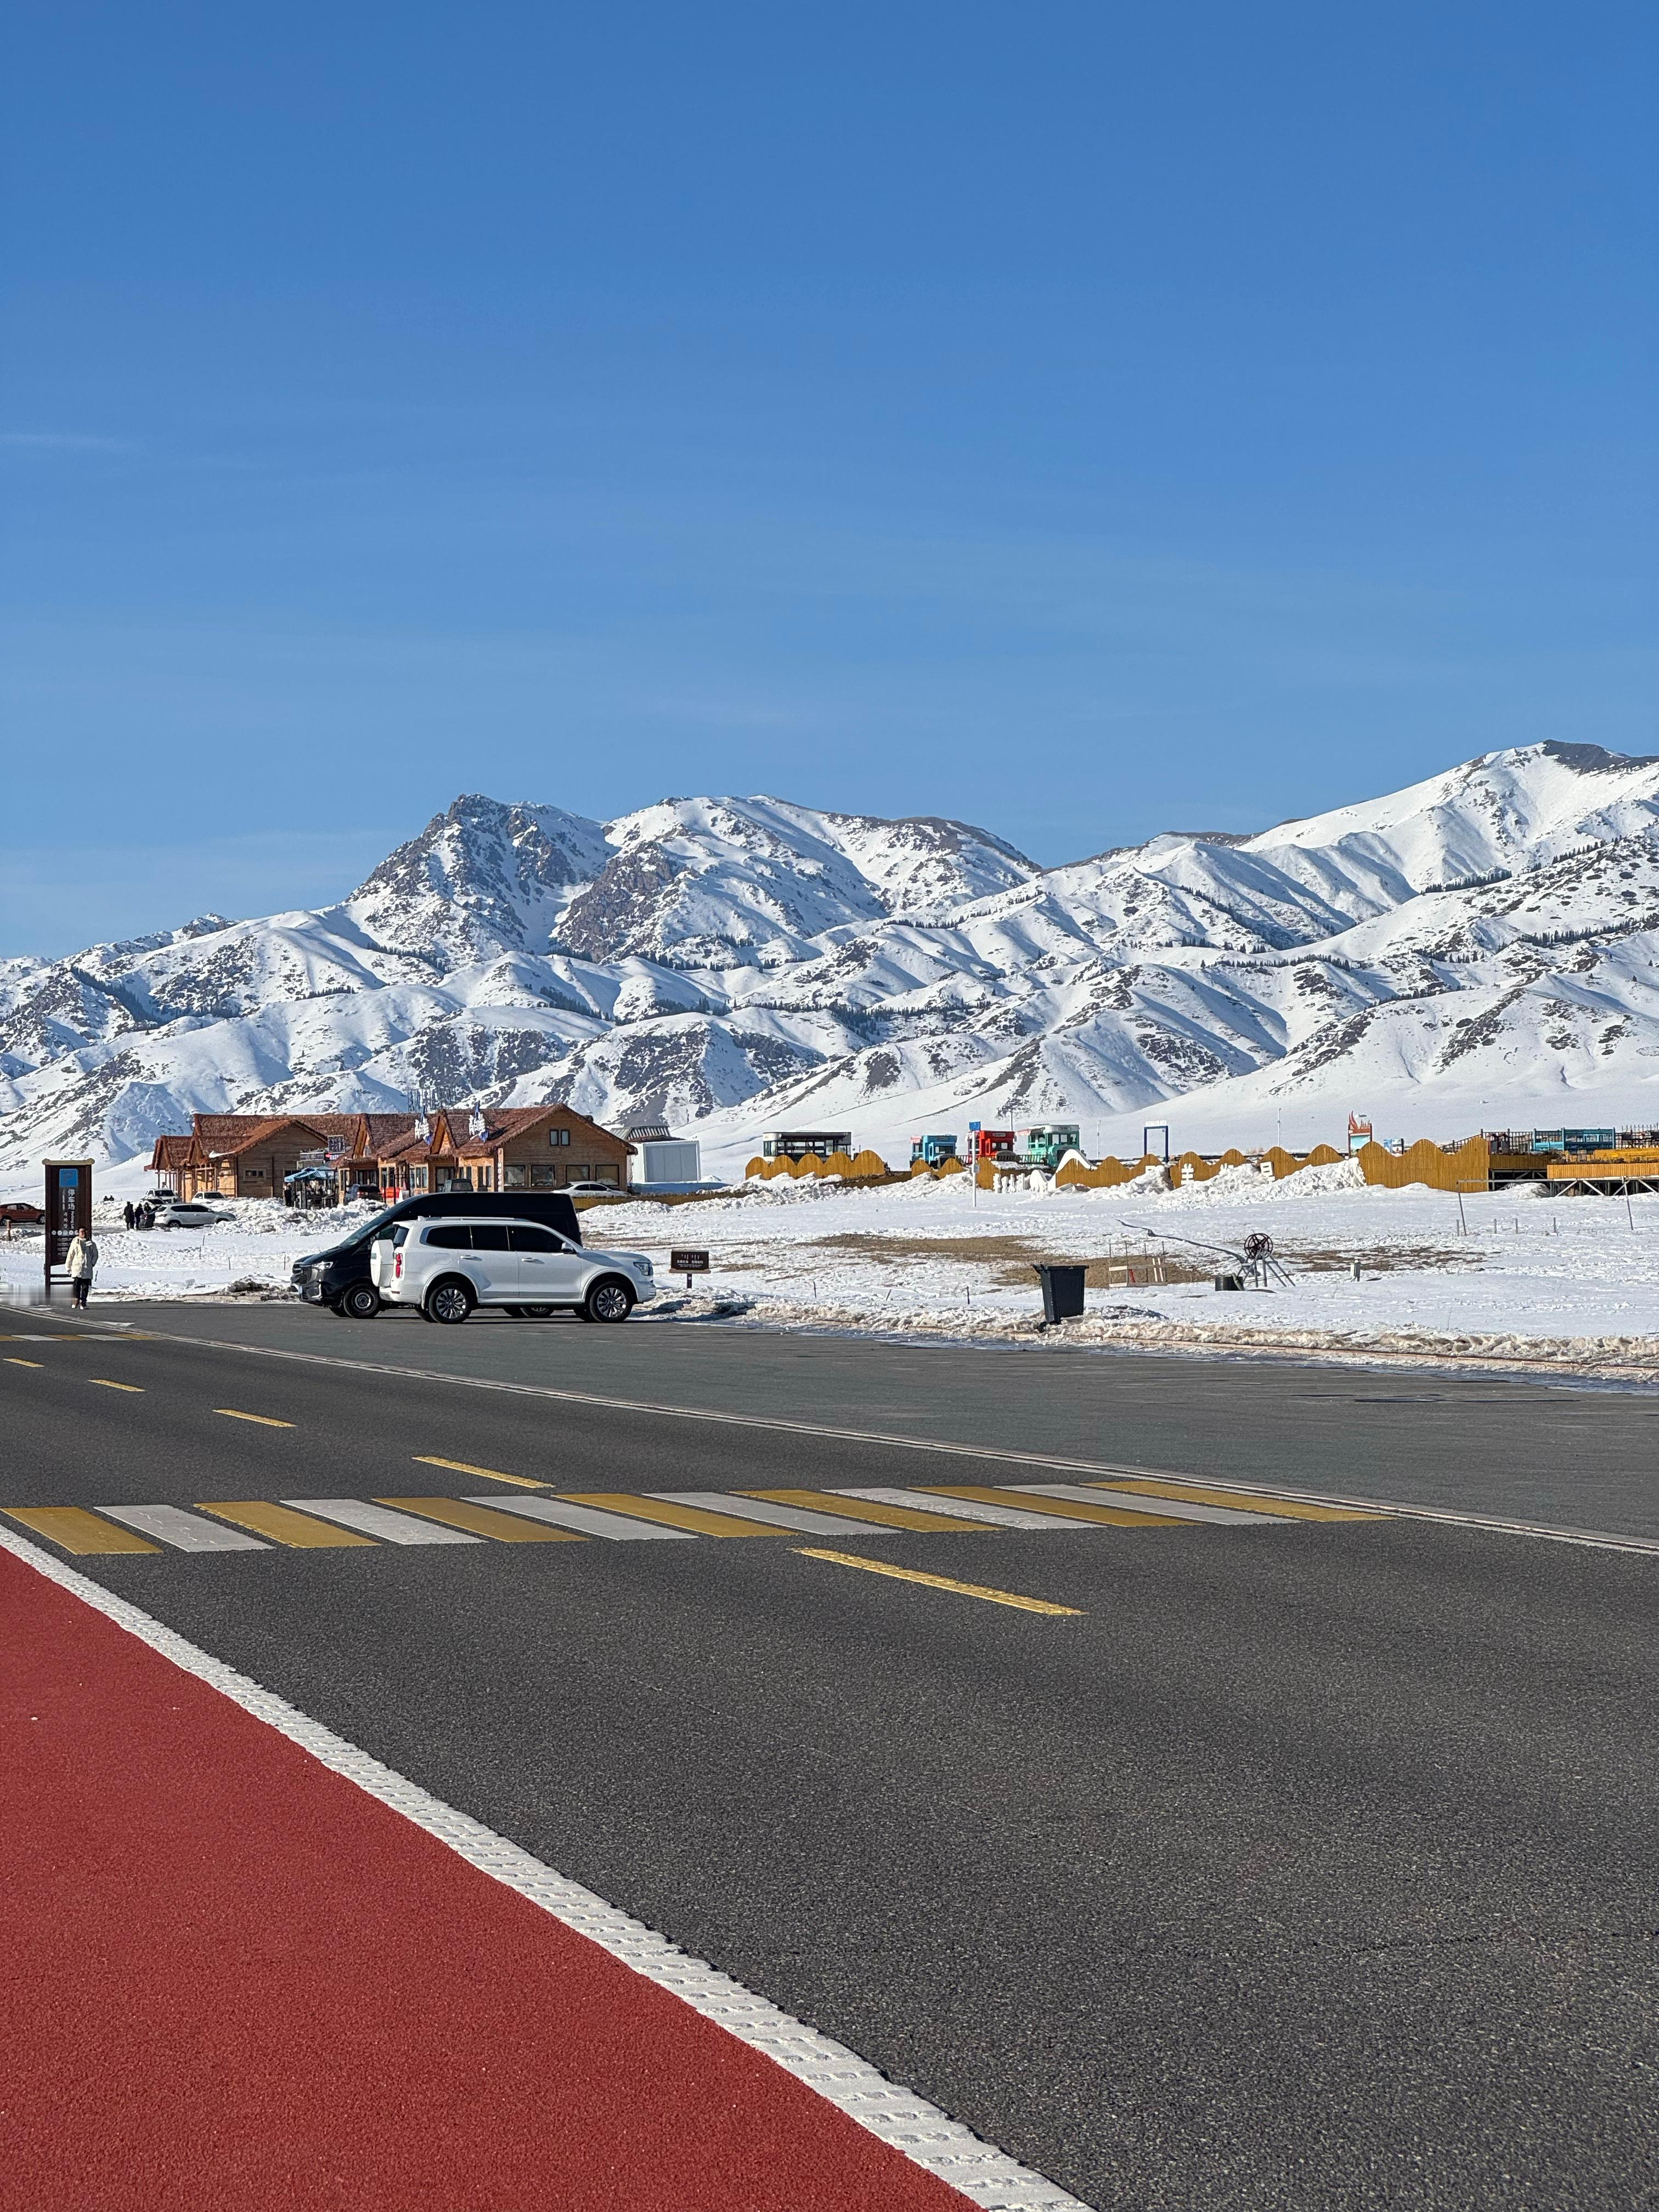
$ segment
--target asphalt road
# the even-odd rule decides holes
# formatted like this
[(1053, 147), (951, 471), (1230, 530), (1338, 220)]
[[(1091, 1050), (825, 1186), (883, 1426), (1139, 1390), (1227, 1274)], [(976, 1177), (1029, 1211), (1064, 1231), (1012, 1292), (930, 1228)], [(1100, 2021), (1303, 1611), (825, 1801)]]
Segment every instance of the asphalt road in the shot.
[[(1098, 2207), (1631, 2207), (1656, 2203), (1653, 1558), (1403, 1519), (836, 1538), (836, 1550), (1079, 1608), (1041, 1615), (802, 1555), (822, 1539), (564, 1543), (94, 1557), (76, 1564), (407, 1774), (855, 2049)], [(21, 1319), (0, 1350), (6, 1504), (479, 1494), (489, 1486), (416, 1463), (447, 1457), (581, 1492), (975, 1485), (1026, 1479), (1015, 1466), (754, 1425), (700, 1421), (173, 1340), (208, 1334), (359, 1361), (1142, 1464), (1642, 1532), (1656, 1529), (1646, 1397), (1436, 1383), (1421, 1390), (1319, 1369), (921, 1350), (716, 1329), (348, 1326), (271, 1307), (122, 1315), (166, 1333), (125, 1341)]]
[[(176, 1336), (830, 1425), (1092, 1460), (1659, 1538), (1659, 1393), (1273, 1361), (1026, 1348), (905, 1344), (709, 1324), (633, 1322), (621, 1329), (586, 1327), (563, 1317), (540, 1325), (479, 1315), (461, 1329), (428, 1326), (410, 1314), (351, 1324), (295, 1303), (246, 1305), (109, 1304), (93, 1318)], [(641, 1432), (647, 1450), (675, 1449)]]

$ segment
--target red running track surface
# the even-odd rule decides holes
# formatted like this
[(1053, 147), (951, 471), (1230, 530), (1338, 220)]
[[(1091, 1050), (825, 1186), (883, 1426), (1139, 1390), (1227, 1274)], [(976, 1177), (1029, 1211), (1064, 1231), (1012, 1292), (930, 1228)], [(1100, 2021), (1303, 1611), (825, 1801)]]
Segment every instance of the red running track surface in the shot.
[(501, 1884), (14, 1556), (0, 1551), (0, 1880), (4, 1893), (0, 2020), (0, 2204), (53, 2212), (963, 2212), (969, 2201), (881, 2142), (776, 2065)]

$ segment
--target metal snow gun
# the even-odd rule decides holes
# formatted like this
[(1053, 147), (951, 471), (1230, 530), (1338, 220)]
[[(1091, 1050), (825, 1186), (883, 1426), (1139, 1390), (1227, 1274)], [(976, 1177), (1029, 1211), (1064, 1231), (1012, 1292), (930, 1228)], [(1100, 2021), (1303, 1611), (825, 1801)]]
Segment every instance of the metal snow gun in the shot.
[(1133, 1232), (1218, 1255), (1233, 1264), (1225, 1271), (1214, 1274), (1214, 1287), (1218, 1291), (1242, 1291), (1247, 1287), (1265, 1292), (1278, 1285), (1292, 1288), (1291, 1278), (1275, 1255), (1273, 1237), (1265, 1232), (1252, 1232), (1245, 1237), (1240, 1248), (1231, 1248), (1180, 1236), (1151, 1225), (1123, 1222), (1120, 1224)]

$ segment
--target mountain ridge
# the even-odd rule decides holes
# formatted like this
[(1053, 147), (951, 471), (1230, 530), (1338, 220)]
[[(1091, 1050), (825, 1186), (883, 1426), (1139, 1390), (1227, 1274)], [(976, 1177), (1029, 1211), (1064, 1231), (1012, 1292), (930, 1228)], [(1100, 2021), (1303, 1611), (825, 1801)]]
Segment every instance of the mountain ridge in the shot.
[(234, 921), (215, 915), (58, 960), (0, 960), (0, 1181), (21, 1181), (49, 1150), (130, 1158), (194, 1111), (568, 1100), (606, 1122), (667, 1118), (728, 1169), (779, 1121), (842, 1128), (890, 1151), (923, 1123), (1077, 1119), (1096, 1143), (1129, 1145), (1139, 1115), (1177, 1121), (1192, 1142), (1321, 1133), (1351, 1104), (1447, 1136), (1486, 1121), (1659, 1121), (1659, 760), (1551, 742), (1484, 754), (1398, 791), (1252, 833), (1176, 831), (1044, 870), (995, 833), (946, 817), (848, 815), (769, 796), (673, 798), (603, 823), (550, 805), (461, 794), (334, 905)]

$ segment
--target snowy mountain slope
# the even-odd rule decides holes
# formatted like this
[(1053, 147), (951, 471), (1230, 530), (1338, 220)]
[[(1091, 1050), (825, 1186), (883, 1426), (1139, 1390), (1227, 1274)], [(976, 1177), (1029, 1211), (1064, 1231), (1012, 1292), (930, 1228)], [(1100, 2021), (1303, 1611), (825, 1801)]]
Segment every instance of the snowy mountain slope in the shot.
[(710, 1158), (739, 1165), (763, 1127), (809, 1122), (902, 1155), (918, 1127), (1076, 1118), (1094, 1142), (1139, 1143), (1139, 1116), (1174, 1120), (1179, 1142), (1329, 1136), (1352, 1104), (1404, 1134), (1534, 1121), (1659, 1121), (1659, 760), (1628, 761), (1589, 746), (1540, 745), (1490, 754), (1397, 793), (1246, 837), (1178, 833), (1042, 872), (991, 833), (940, 819), (886, 822), (763, 798), (675, 799), (602, 824), (553, 807), (462, 797), (334, 907), (237, 922), (216, 916), (62, 960), (0, 962), (0, 1180), (21, 1181), (49, 1149), (128, 1158), (198, 1109), (395, 1107), (412, 1101), (572, 1102), (608, 1123), (659, 1117), (702, 1136)]
[(1535, 867), (1579, 846), (1638, 833), (1659, 817), (1659, 759), (1619, 757), (1592, 745), (1547, 744), (1487, 755), (1382, 799), (1281, 825), (1253, 839), (1242, 850), (1265, 856), (1279, 872), (1325, 896), (1352, 920), (1392, 908), (1414, 894), (1505, 868)]

